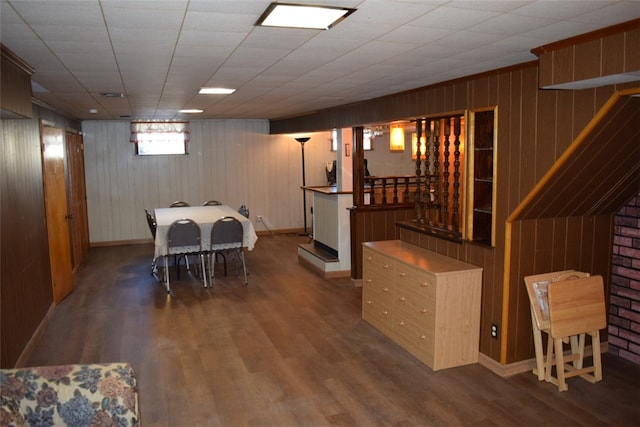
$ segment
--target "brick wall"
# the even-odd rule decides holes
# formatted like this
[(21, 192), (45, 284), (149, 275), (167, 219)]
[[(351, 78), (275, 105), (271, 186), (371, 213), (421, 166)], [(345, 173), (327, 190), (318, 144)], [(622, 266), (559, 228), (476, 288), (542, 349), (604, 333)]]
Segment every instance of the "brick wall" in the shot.
[(608, 332), (609, 336), (609, 351), (631, 361), (640, 364), (640, 193), (616, 214), (613, 254), (612, 285)]

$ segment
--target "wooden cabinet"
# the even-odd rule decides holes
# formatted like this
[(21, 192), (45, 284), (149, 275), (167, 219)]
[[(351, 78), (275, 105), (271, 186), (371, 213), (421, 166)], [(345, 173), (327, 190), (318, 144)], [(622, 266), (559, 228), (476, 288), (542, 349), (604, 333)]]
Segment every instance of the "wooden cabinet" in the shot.
[(0, 44), (0, 94), (0, 118), (5, 119), (10, 119), (29, 118), (33, 117), (32, 102), (31, 76), (34, 70), (3, 45)]
[(471, 216), (468, 227), (471, 232), (469, 239), (477, 243), (494, 246), (494, 215), (493, 208), (495, 204), (495, 173), (496, 149), (496, 109), (481, 111), (471, 111), (470, 116), (470, 143), (474, 157), (471, 166), (471, 182), (469, 194), (471, 198)]
[(363, 287), (362, 318), (375, 327), (432, 369), (437, 370), (478, 362), (482, 276), (482, 268), (453, 259), (399, 240), (363, 243)]

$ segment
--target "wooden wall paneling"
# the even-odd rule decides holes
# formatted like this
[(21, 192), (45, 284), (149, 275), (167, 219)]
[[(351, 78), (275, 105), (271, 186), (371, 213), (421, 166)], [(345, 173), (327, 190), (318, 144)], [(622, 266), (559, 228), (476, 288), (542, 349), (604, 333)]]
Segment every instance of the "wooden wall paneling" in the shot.
[[(520, 126), (520, 136), (521, 140), (520, 149), (520, 156), (523, 160), (522, 164), (523, 166), (520, 175), (520, 182), (517, 184), (519, 188), (533, 188), (537, 182), (536, 175), (535, 161), (530, 161), (530, 159), (535, 159), (537, 150), (536, 144), (537, 130), (536, 109), (537, 111), (537, 75), (534, 70), (526, 69), (519, 73), (521, 84), (519, 91), (524, 94), (521, 100), (521, 115), (523, 119)], [(522, 198), (521, 194), (518, 199)], [(517, 90), (514, 86), (514, 90)]]
[(625, 31), (624, 50), (624, 65), (623, 72), (632, 72), (640, 70), (640, 55), (637, 54), (640, 52), (640, 26), (636, 26), (636, 28)]
[[(524, 277), (547, 268), (539, 265), (540, 262), (537, 251), (532, 255), (531, 250), (536, 245), (538, 231), (536, 221), (519, 221), (513, 224), (512, 233), (512, 249), (510, 283), (508, 298), (508, 310), (504, 315), (500, 327), (506, 329), (506, 342), (500, 342), (506, 350), (504, 363), (512, 363), (522, 359), (521, 355), (526, 349), (531, 349), (533, 340), (531, 332), (530, 315), (528, 308), (528, 301), (524, 284)], [(529, 329), (523, 329), (521, 322), (525, 322), (523, 316), (529, 323)], [(524, 335), (529, 335), (523, 345)], [(527, 302), (523, 307), (522, 301)]]
[[(496, 217), (497, 230), (496, 239), (497, 247), (505, 241), (499, 239), (500, 233), (504, 233), (504, 228), (501, 224), (503, 218), (506, 219), (513, 208), (519, 201), (512, 199), (510, 187), (510, 179), (504, 179), (504, 177), (511, 177), (513, 173), (517, 173), (518, 165), (514, 159), (515, 149), (512, 145), (511, 136), (511, 112), (509, 108), (498, 108), (498, 125), (497, 129), (498, 135), (497, 161), (494, 166), (497, 170), (496, 195), (496, 206), (494, 210)], [(497, 77), (496, 91), (497, 105), (507, 106), (511, 95), (510, 90), (511, 75), (506, 73)]]
[[(553, 164), (556, 157), (556, 128), (559, 126), (557, 114), (558, 107), (557, 103), (558, 91), (549, 91), (543, 90), (538, 92), (537, 127), (538, 134), (536, 141), (538, 148), (536, 151), (536, 156), (533, 162), (535, 169), (535, 184), (539, 181)], [(526, 191), (530, 190), (534, 187), (528, 187)]]
[(569, 146), (573, 141), (576, 134), (583, 129), (576, 130), (573, 128), (574, 122), (575, 102), (574, 91), (558, 91), (557, 102), (557, 113), (558, 117), (556, 129), (556, 146), (553, 151), (554, 157), (554, 162)]
[[(552, 262), (548, 272), (559, 271), (571, 268), (566, 267), (566, 255), (571, 249), (571, 242), (567, 242), (567, 218), (558, 218), (553, 220), (553, 233), (551, 246), (552, 250)], [(545, 273), (544, 271), (540, 271), (540, 273)]]
[(498, 187), (505, 186), (506, 190), (505, 192), (498, 190), (497, 197), (499, 198), (501, 194), (507, 194), (509, 205), (506, 210), (509, 212), (516, 207), (522, 197), (521, 190), (522, 175), (529, 168), (535, 165), (523, 158), (520, 154), (524, 148), (523, 146), (522, 123), (523, 118), (521, 114), (522, 98), (528, 94), (521, 94), (522, 85), (521, 74), (517, 71), (511, 73), (508, 89), (509, 95), (509, 100), (505, 105), (509, 113), (509, 131), (506, 135), (499, 136), (503, 141), (505, 136), (509, 145), (508, 158), (504, 159), (509, 163), (509, 170), (507, 175), (502, 175), (502, 179), (498, 176)]
[(0, 368), (12, 368), (53, 302), (46, 227), (45, 222), (41, 156), (37, 109), (34, 109), (34, 119), (2, 120), (2, 148), (0, 156), (1, 208), (0, 259), (0, 305)]
[(488, 76), (487, 78), (477, 80), (470, 83), (470, 104), (474, 106), (484, 106), (495, 105), (490, 103), (490, 96), (491, 80)]
[(575, 108), (572, 125), (573, 131), (573, 135), (572, 140), (574, 140), (593, 118), (597, 111), (595, 103), (595, 92), (591, 90), (574, 91), (574, 100), (576, 107), (582, 107), (580, 108)]
[(625, 54), (625, 49), (620, 47), (625, 47), (625, 33), (618, 33), (602, 39), (600, 60), (601, 58), (601, 75), (607, 76), (605, 75), (618, 74), (622, 70), (624, 70)]
[(614, 214), (610, 215), (604, 215), (585, 217), (582, 218), (582, 234), (584, 238), (589, 244), (584, 244), (582, 247), (583, 252), (581, 256), (582, 264), (586, 266), (592, 274), (598, 274), (603, 276), (605, 283), (609, 283), (613, 241), (612, 236)]
[[(581, 256), (580, 254), (581, 264), (586, 266), (590, 269), (587, 271), (594, 271), (595, 264), (594, 266), (595, 253), (597, 250), (595, 246), (595, 236), (596, 230), (595, 217), (592, 216), (588, 217), (581, 217), (582, 230), (581, 233), (583, 243), (580, 248)], [(608, 252), (612, 250), (610, 248)]]
[(453, 86), (454, 91), (452, 99), (453, 103), (453, 107), (452, 110), (463, 110), (467, 108), (470, 104), (471, 99), (470, 92), (471, 82), (467, 81), (460, 81)]
[[(533, 271), (535, 261), (533, 257), (522, 257), (522, 253), (530, 248), (530, 242), (534, 241), (534, 234), (526, 236), (529, 240), (525, 240), (524, 235), (525, 230), (532, 231), (531, 227), (523, 221), (516, 221), (511, 226), (510, 251), (507, 255), (509, 264), (509, 276), (505, 279), (508, 281), (509, 291), (515, 288), (516, 292), (521, 292), (520, 288), (524, 286), (523, 278), (529, 271)], [(509, 349), (508, 340), (503, 338), (509, 335), (511, 329), (510, 325), (513, 320), (515, 329), (517, 326), (517, 322), (511, 318), (512, 314), (510, 308), (512, 303), (508, 300), (504, 300), (505, 291), (501, 288), (502, 294), (498, 300), (497, 295), (492, 295), (494, 302), (499, 301), (502, 303), (497, 309), (499, 325), (500, 330), (498, 348), (492, 347), (492, 357), (502, 362), (513, 358), (508, 351)], [(532, 345), (532, 340), (530, 336), (527, 342), (531, 341), (528, 345)], [(516, 329), (515, 334), (523, 333)], [(496, 320), (488, 319), (489, 322)]]
[(565, 219), (566, 223), (566, 239), (564, 256), (566, 269), (575, 269), (581, 271), (586, 271), (591, 273), (590, 267), (592, 266), (584, 264), (581, 255), (583, 242), (583, 238), (588, 238), (588, 236), (583, 236), (582, 221), (582, 217), (569, 217)]
[(562, 48), (552, 51), (553, 61), (553, 78), (552, 83), (555, 84), (575, 81), (573, 80), (574, 62), (574, 46)]
[(575, 81), (579, 81), (602, 76), (602, 39), (595, 39), (576, 45), (574, 51), (574, 72), (573, 78)]
[[(491, 338), (490, 333), (490, 329), (492, 314), (495, 313), (494, 308), (494, 298), (491, 296), (495, 290), (493, 276), (495, 270), (489, 259), (490, 253), (478, 245), (465, 245), (465, 254), (463, 257), (468, 263), (479, 266), (483, 268), (482, 277), (482, 298), (483, 304), (481, 308), (480, 335), (480, 349), (489, 348), (491, 343), (482, 344)], [(488, 297), (487, 302), (485, 302), (485, 297)]]
[(553, 267), (554, 259), (553, 255), (554, 247), (554, 225), (555, 219), (551, 218), (543, 218), (535, 220), (535, 241), (531, 242), (533, 247), (536, 248), (535, 257), (535, 265), (536, 271), (541, 273), (553, 271)]
[(554, 74), (554, 60), (553, 53), (547, 53), (539, 56), (539, 70), (538, 81), (539, 87), (544, 87), (549, 86), (553, 84)]

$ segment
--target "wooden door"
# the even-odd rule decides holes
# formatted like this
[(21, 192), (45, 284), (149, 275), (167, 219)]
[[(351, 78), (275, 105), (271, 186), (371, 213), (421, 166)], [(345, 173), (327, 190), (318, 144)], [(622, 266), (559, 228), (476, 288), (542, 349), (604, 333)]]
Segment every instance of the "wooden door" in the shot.
[(71, 130), (67, 130), (66, 135), (66, 147), (68, 171), (69, 193), (69, 212), (71, 213), (70, 226), (71, 241), (73, 260), (73, 269), (78, 268), (89, 249), (89, 241), (86, 188), (85, 179), (83, 138), (81, 134)]
[(45, 206), (51, 271), (54, 301), (59, 304), (73, 289), (72, 257), (70, 241), (69, 224), (70, 216), (68, 212), (65, 173), (65, 161), (64, 134), (62, 130), (46, 123), (41, 121), (41, 133)]

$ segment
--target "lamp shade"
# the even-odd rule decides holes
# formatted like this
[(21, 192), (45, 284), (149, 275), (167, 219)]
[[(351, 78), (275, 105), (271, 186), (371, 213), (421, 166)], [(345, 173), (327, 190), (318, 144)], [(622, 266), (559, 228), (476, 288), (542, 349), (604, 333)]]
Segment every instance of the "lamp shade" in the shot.
[(390, 130), (390, 151), (404, 151), (404, 128), (400, 125), (393, 125)]

